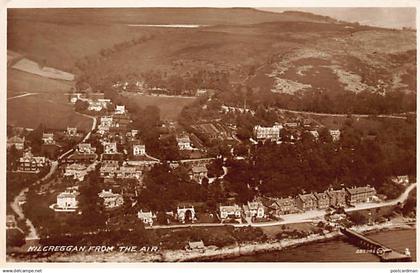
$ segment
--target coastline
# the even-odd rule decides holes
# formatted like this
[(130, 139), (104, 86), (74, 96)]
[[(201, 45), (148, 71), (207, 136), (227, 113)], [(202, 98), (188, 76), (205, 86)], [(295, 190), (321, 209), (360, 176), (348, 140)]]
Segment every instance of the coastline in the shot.
[[(204, 252), (172, 251), (167, 251), (163, 256), (165, 262), (203, 262), (219, 260), (236, 257), (256, 254), (274, 251), (279, 251), (304, 245), (314, 243), (327, 241), (339, 238), (345, 236), (338, 231), (334, 231), (322, 235), (318, 235), (313, 234), (303, 238), (293, 239), (284, 239), (280, 241), (265, 242), (259, 243), (248, 243), (219, 248), (214, 250), (207, 248)], [(367, 225), (354, 227), (353, 229), (358, 232), (366, 234), (370, 234), (383, 231), (402, 230), (415, 229), (415, 223), (412, 225), (405, 223), (393, 223), (392, 221), (382, 224), (378, 224), (370, 226)]]
[[(333, 231), (325, 234), (313, 234), (303, 238), (276, 240), (264, 242), (252, 242), (227, 246), (219, 248), (215, 246), (208, 246), (203, 250), (190, 251), (184, 250), (163, 250), (159, 252), (152, 253), (148, 252), (140, 253), (113, 252), (107, 253), (92, 253), (90, 256), (85, 253), (73, 253), (75, 254), (57, 253), (47, 257), (42, 255), (37, 257), (11, 257), (8, 255), (7, 262), (14, 262), (88, 262), (142, 262), (146, 263), (157, 262), (204, 262), (219, 261), (225, 259), (275, 251), (280, 251), (309, 244), (332, 240), (345, 236), (338, 231)], [(353, 228), (355, 231), (366, 234), (370, 234), (383, 231), (402, 230), (415, 229), (416, 221), (410, 224), (406, 222), (394, 222), (390, 221), (382, 224), (359, 226)]]

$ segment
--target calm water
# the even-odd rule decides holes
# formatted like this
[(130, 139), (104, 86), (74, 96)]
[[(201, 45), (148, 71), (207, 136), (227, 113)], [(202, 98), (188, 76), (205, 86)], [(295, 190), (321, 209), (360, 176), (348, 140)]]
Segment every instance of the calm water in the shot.
[(144, 24), (130, 24), (127, 26), (136, 27), (156, 27), (173, 28), (197, 28), (205, 26), (208, 26), (206, 25), (202, 25), (184, 24), (172, 24), (162, 25)]
[[(365, 254), (356, 253), (357, 247), (354, 246), (348, 243), (345, 238), (301, 246), (280, 251), (258, 254), (250, 256), (244, 256), (222, 260), (220, 262), (379, 262), (379, 258), (373, 254), (363, 253)], [(380, 242), (387, 246), (399, 251), (404, 252), (405, 248), (409, 248), (414, 262), (416, 255), (416, 230), (400, 230), (398, 231), (389, 231), (374, 233), (366, 236)]]

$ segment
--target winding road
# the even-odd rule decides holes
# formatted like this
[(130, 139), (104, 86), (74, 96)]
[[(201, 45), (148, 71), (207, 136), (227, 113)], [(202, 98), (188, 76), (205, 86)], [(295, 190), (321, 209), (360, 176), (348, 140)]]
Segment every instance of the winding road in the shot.
[[(29, 189), (29, 187), (25, 187), (27, 188), (22, 189), (19, 193), (14, 199), (11, 203), (11, 208), (18, 216), (20, 220), (26, 220), (26, 223), (29, 228), (29, 234), (25, 238), (26, 241), (38, 240), (39, 238), (37, 231), (32, 222), (27, 218), (25, 219), (25, 216), (21, 206), (19, 205), (19, 201), (25, 198), (25, 196)], [(59, 164), (59, 160), (60, 160), (74, 150), (74, 148), (72, 148), (60, 155), (56, 161), (51, 161), (51, 167), (48, 173), (42, 178), (36, 181), (33, 185), (37, 185), (47, 180), (54, 174), (57, 169)], [(97, 121), (95, 117), (84, 114), (80, 114), (92, 119), (93, 121), (91, 129), (86, 135), (81, 142), (85, 142), (90, 136), (92, 132), (96, 127)]]

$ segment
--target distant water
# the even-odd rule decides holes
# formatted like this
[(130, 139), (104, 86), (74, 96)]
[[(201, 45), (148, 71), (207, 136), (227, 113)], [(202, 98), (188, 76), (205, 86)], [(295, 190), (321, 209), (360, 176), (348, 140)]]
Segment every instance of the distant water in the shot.
[[(325, 242), (315, 243), (279, 251), (258, 254), (250, 256), (244, 256), (222, 260), (219, 262), (379, 262), (379, 258), (373, 254), (365, 253), (356, 253), (358, 248), (347, 242), (346, 237)], [(404, 252), (405, 248), (409, 248), (414, 262), (416, 255), (416, 230), (398, 230), (396, 231), (387, 231), (370, 234), (366, 236), (400, 252)]]
[(155, 25), (151, 24), (128, 24), (128, 26), (137, 27), (156, 27), (173, 28), (197, 28), (205, 26), (208, 26), (206, 25), (202, 25), (184, 24), (171, 24), (163, 25), (159, 24)]

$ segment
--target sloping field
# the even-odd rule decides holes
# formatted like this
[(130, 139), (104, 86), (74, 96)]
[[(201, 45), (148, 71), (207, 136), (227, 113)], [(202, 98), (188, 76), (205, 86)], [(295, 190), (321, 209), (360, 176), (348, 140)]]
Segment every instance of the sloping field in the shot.
[(8, 69), (7, 74), (7, 91), (8, 97), (15, 96), (16, 93), (49, 93), (62, 94), (70, 92), (73, 85), (73, 82), (55, 80), (46, 78), (32, 74), (20, 71), (13, 69)]
[(186, 97), (159, 96), (154, 96), (133, 94), (129, 94), (125, 93), (127, 94), (123, 95), (129, 98), (142, 108), (149, 106), (156, 106), (160, 109), (160, 113), (161, 119), (166, 120), (176, 120), (183, 108), (187, 105), (193, 102), (195, 99), (194, 97), (190, 98)]
[(106, 26), (108, 25), (60, 24), (20, 20), (8, 20), (8, 27), (7, 31), (8, 39), (8, 49), (23, 54), (28, 58), (39, 63), (45, 62), (46, 66), (57, 68), (74, 74), (75, 63), (85, 57), (93, 54), (97, 54), (100, 50), (113, 47), (117, 43), (141, 37), (148, 33), (144, 28), (132, 28), (122, 25)]
[[(7, 104), (7, 120), (10, 125), (32, 128), (36, 128), (40, 123), (44, 123), (47, 127), (59, 129), (64, 129), (68, 126), (76, 126), (80, 129), (88, 129), (91, 125), (91, 120), (74, 112), (72, 106), (67, 103), (67, 93), (72, 89), (73, 82), (54, 80), (12, 69), (8, 69), (7, 95), (8, 99)], [(12, 98), (23, 94), (33, 94), (28, 96)]]
[(71, 105), (62, 104), (52, 100), (49, 100), (42, 95), (41, 96), (33, 95), (35, 96), (30, 96), (8, 101), (7, 106), (7, 121), (9, 125), (31, 128), (36, 128), (41, 123), (45, 124), (47, 128), (58, 129), (64, 129), (68, 126), (76, 127), (81, 130), (88, 130), (91, 126), (92, 121), (88, 118), (75, 113)]

